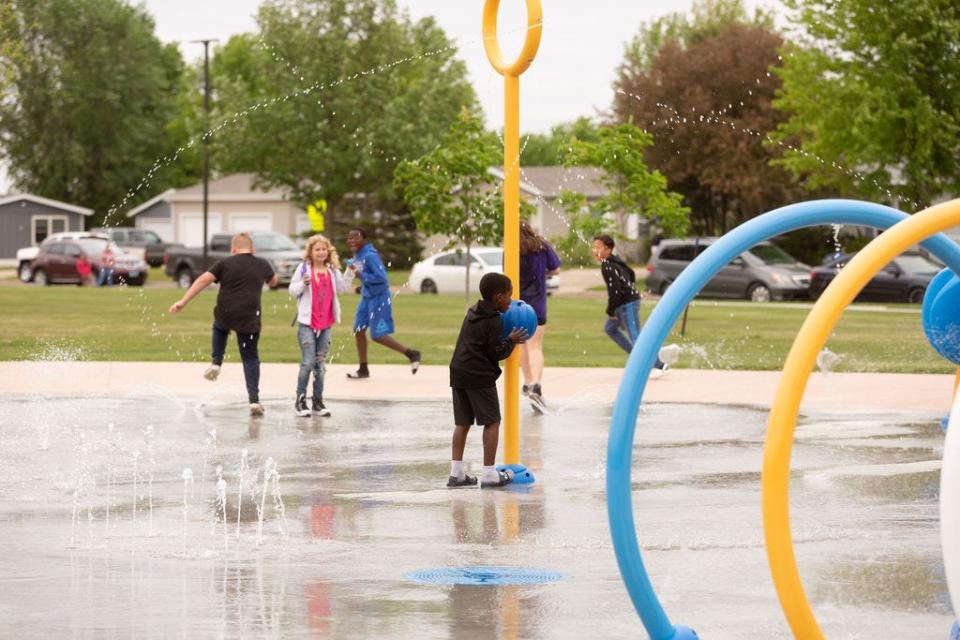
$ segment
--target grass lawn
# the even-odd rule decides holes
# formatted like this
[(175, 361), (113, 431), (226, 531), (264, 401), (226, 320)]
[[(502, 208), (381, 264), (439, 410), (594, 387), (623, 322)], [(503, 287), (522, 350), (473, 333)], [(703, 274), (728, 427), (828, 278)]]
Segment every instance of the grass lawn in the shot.
[[(0, 334), (0, 360), (61, 359), (140, 361), (205, 361), (208, 356), (214, 291), (203, 292), (180, 316), (172, 317), (165, 311), (181, 294), (177, 289), (125, 288), (95, 289), (66, 286), (45, 287), (11, 286), (0, 288), (4, 330)], [(670, 340), (684, 347), (678, 367), (778, 370), (810, 307), (796, 304), (760, 304), (699, 301), (690, 307), (685, 337), (680, 337), (676, 326)], [(842, 357), (836, 371), (953, 372), (953, 368), (933, 352), (922, 333), (918, 306), (891, 305), (884, 311), (865, 306), (846, 312), (827, 346)], [(604, 300), (599, 298), (557, 297), (550, 301), (550, 320), (545, 346), (548, 366), (623, 366), (626, 356), (603, 334)], [(425, 364), (448, 364), (464, 311), (462, 297), (402, 293), (393, 300), (398, 340), (423, 351)], [(298, 362), (299, 353), (291, 323), (295, 306), (283, 290), (263, 292), (264, 328), (261, 339), (261, 358), (269, 362)], [(355, 362), (350, 323), (359, 296), (342, 296), (345, 323), (334, 330), (333, 362)], [(370, 346), (371, 363), (403, 363), (404, 358), (375, 344)], [(650, 313), (652, 302), (642, 304), (644, 318)], [(234, 346), (227, 348), (231, 359), (238, 357)]]

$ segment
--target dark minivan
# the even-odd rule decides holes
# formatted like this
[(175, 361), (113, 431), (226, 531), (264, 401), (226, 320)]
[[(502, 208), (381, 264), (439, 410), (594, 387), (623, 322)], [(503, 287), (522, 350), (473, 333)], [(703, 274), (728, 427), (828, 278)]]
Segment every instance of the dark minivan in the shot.
[[(804, 299), (808, 297), (809, 266), (800, 262), (771, 242), (761, 242), (738, 256), (717, 272), (698, 294), (702, 297), (743, 298), (757, 302), (780, 300)], [(646, 289), (661, 296), (689, 263), (719, 238), (713, 237), (706, 238), (665, 240), (659, 244), (657, 252), (647, 265)]]

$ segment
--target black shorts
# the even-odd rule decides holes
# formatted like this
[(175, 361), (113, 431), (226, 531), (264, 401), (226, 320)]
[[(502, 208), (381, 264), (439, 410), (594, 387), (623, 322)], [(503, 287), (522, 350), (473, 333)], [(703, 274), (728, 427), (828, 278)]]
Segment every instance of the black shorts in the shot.
[(475, 423), (482, 425), (497, 423), (501, 420), (500, 405), (496, 387), (492, 386), (486, 388), (474, 389), (452, 388), (453, 404), (455, 424), (469, 426)]

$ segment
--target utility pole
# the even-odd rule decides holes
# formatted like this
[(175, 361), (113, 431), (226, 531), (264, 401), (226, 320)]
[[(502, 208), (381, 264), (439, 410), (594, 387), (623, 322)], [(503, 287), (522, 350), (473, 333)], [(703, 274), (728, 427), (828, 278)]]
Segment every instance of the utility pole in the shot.
[(202, 43), (204, 47), (204, 132), (202, 137), (203, 151), (203, 196), (202, 265), (201, 269), (205, 271), (208, 267), (208, 193), (209, 171), (209, 151), (208, 147), (210, 134), (209, 109), (210, 86), (209, 81), (209, 43), (218, 41), (216, 38), (190, 41), (194, 43)]

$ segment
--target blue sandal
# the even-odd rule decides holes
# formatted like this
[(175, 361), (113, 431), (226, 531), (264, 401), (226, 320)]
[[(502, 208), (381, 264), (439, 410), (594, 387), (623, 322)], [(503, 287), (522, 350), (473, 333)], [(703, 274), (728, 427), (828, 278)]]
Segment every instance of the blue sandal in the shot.
[(506, 470), (499, 470), (498, 475), (499, 479), (495, 482), (481, 482), (481, 488), (497, 488), (505, 486), (513, 482), (514, 476), (513, 472), (508, 469)]
[(463, 479), (459, 479), (454, 476), (449, 476), (448, 481), (446, 486), (452, 488), (471, 486), (475, 486), (477, 483), (477, 477), (473, 477), (465, 475)]

